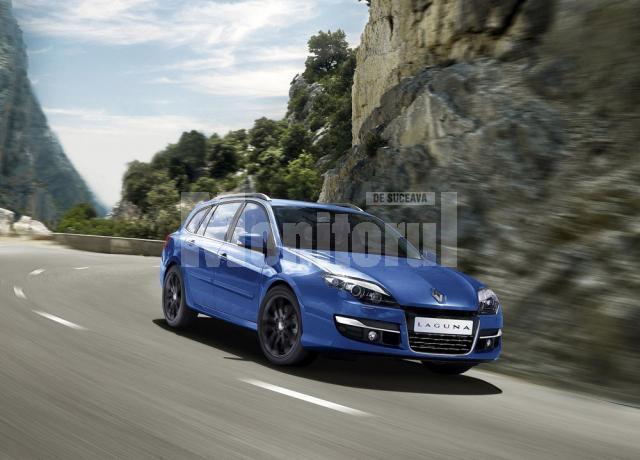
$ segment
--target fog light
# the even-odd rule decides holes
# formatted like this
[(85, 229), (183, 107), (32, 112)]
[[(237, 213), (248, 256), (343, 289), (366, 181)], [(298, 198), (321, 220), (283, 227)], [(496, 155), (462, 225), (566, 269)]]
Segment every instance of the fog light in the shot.
[(378, 338), (378, 333), (375, 331), (372, 330), (368, 332), (368, 340), (372, 342), (376, 341)]
[(488, 348), (492, 348), (493, 344), (493, 339), (490, 338), (486, 340), (485, 344), (485, 348), (490, 349)]

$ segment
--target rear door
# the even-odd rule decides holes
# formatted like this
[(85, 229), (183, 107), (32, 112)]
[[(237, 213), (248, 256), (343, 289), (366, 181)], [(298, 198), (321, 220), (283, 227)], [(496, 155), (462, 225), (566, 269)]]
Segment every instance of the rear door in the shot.
[(227, 202), (218, 205), (205, 227), (203, 235), (200, 240), (200, 244), (203, 254), (203, 262), (201, 266), (201, 278), (207, 282), (207, 288), (194, 293), (196, 302), (202, 309), (212, 311), (218, 311), (220, 303), (215, 297), (214, 288), (214, 280), (217, 275), (220, 264), (218, 253), (221, 246), (225, 244), (225, 239), (230, 225), (233, 221), (243, 202)]
[(265, 256), (261, 248), (249, 249), (240, 245), (239, 236), (244, 233), (262, 234), (266, 240), (270, 237), (271, 229), (266, 211), (262, 205), (249, 201), (242, 210), (238, 217), (235, 225), (229, 236), (229, 241), (222, 246), (219, 251), (219, 258), (220, 264), (214, 280), (214, 292), (220, 309), (226, 313), (253, 322), (257, 321), (258, 306), (262, 274), (266, 265)]
[(210, 206), (201, 209), (194, 214), (184, 227), (181, 237), (182, 239), (180, 261), (184, 277), (187, 300), (188, 304), (195, 306), (195, 299), (194, 294), (200, 290), (208, 288), (208, 284), (199, 278), (199, 274), (202, 262), (202, 251), (200, 248), (200, 238), (198, 232), (211, 208)]

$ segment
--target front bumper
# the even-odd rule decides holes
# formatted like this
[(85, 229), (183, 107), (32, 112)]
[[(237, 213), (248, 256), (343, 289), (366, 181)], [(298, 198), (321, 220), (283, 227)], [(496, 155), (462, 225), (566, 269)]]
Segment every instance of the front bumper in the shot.
[[(310, 349), (379, 354), (415, 359), (474, 362), (483, 362), (497, 360), (502, 350), (502, 308), (494, 315), (477, 315), (476, 312), (434, 306), (430, 308), (369, 306), (347, 298), (338, 294), (333, 307), (329, 306), (326, 299), (305, 299), (304, 304), (304, 331), (302, 339), (303, 346)], [(413, 331), (413, 320), (416, 316), (458, 319), (463, 318), (473, 321), (473, 335), (464, 337), (448, 335), (417, 333)], [(370, 336), (371, 331), (377, 333)]]

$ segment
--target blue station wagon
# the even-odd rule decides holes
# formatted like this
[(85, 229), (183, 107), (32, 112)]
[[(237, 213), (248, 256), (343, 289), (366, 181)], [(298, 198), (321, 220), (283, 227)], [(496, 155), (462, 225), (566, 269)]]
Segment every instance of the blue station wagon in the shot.
[(496, 360), (501, 352), (503, 319), (501, 306), (495, 293), (473, 278), (451, 268), (440, 266), (418, 250), (392, 226), (350, 204), (332, 204), (273, 199), (258, 193), (227, 195), (196, 205), (177, 232), (167, 236), (162, 256), (161, 273), (163, 313), (169, 326), (177, 328), (188, 327), (200, 313), (255, 330), (262, 350), (269, 361), (279, 365), (298, 365), (310, 362), (318, 352), (343, 352), (377, 354), (420, 360), (433, 372), (449, 374), (463, 373), (478, 363)]

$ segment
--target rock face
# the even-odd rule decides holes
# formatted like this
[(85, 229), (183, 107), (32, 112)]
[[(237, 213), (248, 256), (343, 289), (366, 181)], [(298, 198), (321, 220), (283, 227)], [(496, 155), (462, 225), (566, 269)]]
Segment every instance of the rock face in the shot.
[(32, 219), (28, 216), (22, 216), (18, 222), (14, 223), (13, 228), (14, 232), (18, 235), (33, 236), (39, 236), (50, 235), (51, 231), (42, 223), (39, 221)]
[(12, 227), (14, 220), (14, 213), (8, 210), (0, 208), (0, 236), (5, 236), (11, 234)]
[[(484, 281), (498, 292), (505, 307), (507, 333), (505, 355), (500, 365), (513, 371), (600, 389), (637, 399), (640, 380), (640, 343), (638, 336), (640, 277), (640, 66), (636, 57), (640, 39), (640, 1), (570, 0), (514, 0), (498, 2), (486, 0), (374, 0), (358, 54), (353, 96), (354, 149), (325, 178), (321, 200), (364, 203), (366, 191), (449, 191), (458, 193), (458, 266)], [(380, 206), (368, 209), (395, 222), (439, 222), (438, 208)]]
[(29, 213), (39, 219), (49, 221), (57, 219), (64, 210), (78, 202), (95, 202), (91, 193), (64, 153), (56, 137), (49, 128), (45, 117), (33, 93), (27, 74), (27, 59), (21, 31), (12, 15), (10, 0), (0, 0), (0, 207), (6, 207), (18, 213)]
[(290, 84), (289, 99), (292, 100), (301, 93), (304, 94), (304, 98), (301, 100), (305, 103), (294, 113), (290, 113), (286, 116), (289, 123), (298, 122), (302, 122), (306, 129), (312, 129), (310, 117), (311, 111), (319, 96), (323, 93), (324, 89), (322, 85), (318, 82), (316, 82), (309, 84), (302, 75), (296, 75)]

